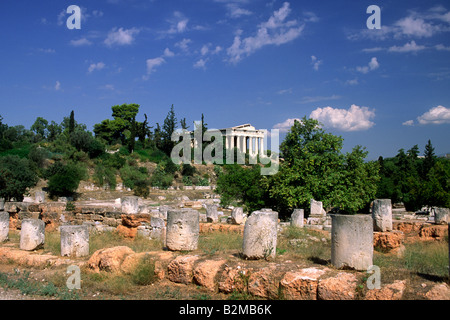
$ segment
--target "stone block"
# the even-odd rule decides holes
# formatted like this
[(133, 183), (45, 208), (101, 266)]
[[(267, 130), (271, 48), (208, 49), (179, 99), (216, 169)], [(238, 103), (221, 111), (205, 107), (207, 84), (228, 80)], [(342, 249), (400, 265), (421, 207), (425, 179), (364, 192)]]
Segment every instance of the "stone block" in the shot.
[(254, 211), (248, 218), (245, 223), (243, 239), (243, 256), (247, 259), (253, 259), (272, 258), (276, 257), (277, 235), (278, 213), (273, 211)]
[(61, 256), (78, 257), (83, 257), (89, 255), (89, 231), (87, 225), (81, 225), (77, 226), (61, 226), (60, 229), (61, 253)]
[(167, 223), (166, 244), (168, 249), (173, 251), (188, 250), (196, 250), (198, 246), (198, 241), (200, 228), (199, 223), (199, 215), (198, 211), (191, 209), (180, 209), (176, 210), (169, 210), (167, 216)]
[(45, 225), (44, 221), (35, 219), (24, 219), (21, 224), (20, 243), (20, 249), (28, 251), (31, 251), (39, 249), (43, 247), (45, 240)]
[(373, 226), (374, 231), (386, 232), (387, 231), (392, 231), (393, 227), (392, 220), (392, 205), (390, 199), (377, 199), (373, 201), (372, 211), (372, 215), (374, 227)]
[(291, 216), (291, 226), (302, 228), (304, 227), (304, 209), (294, 209), (294, 210)]
[(369, 215), (348, 215), (332, 214), (332, 220), (331, 239), (332, 243), (331, 252), (331, 263), (338, 268), (346, 267), (358, 270), (367, 270), (373, 263), (373, 218)]
[(9, 228), (9, 213), (7, 212), (1, 211), (0, 214), (0, 243), (5, 241), (8, 240)]

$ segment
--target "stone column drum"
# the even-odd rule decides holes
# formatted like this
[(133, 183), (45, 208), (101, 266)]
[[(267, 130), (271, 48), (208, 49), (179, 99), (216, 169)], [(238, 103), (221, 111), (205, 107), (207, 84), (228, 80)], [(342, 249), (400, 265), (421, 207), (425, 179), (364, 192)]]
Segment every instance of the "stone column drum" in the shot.
[(4, 211), (4, 208), (5, 202), (4, 198), (0, 198), (0, 211)]
[(450, 222), (449, 219), (450, 208), (435, 208), (435, 224), (446, 224), (444, 223)]
[(169, 250), (176, 251), (187, 250), (189, 251), (197, 249), (200, 229), (199, 222), (199, 215), (198, 211), (191, 209), (179, 209), (177, 210), (168, 210), (167, 219), (166, 241), (166, 245)]
[(304, 227), (304, 209), (294, 209), (294, 210), (291, 216), (291, 226), (302, 228)]
[(60, 227), (61, 255), (61, 256), (78, 257), (83, 257), (89, 255), (89, 231), (87, 225), (68, 225)]
[(373, 218), (369, 215), (346, 215), (332, 214), (331, 245), (331, 263), (338, 268), (347, 267), (359, 270), (367, 270), (373, 263)]
[(35, 194), (35, 202), (38, 203), (44, 203), (45, 201), (45, 192), (43, 191), (37, 191)]
[(217, 206), (215, 205), (207, 205), (206, 208), (206, 216), (207, 222), (218, 222), (218, 213)]
[(392, 231), (393, 227), (392, 226), (392, 205), (390, 199), (377, 199), (373, 201), (372, 212), (373, 224), (373, 230), (376, 231), (384, 232), (388, 231)]
[(0, 212), (0, 243), (5, 241), (8, 240), (9, 228), (9, 213), (7, 212), (2, 212), (4, 211)]
[(231, 214), (232, 223), (238, 225), (242, 224), (244, 221), (244, 212), (242, 207), (234, 207)]
[(264, 211), (255, 211), (247, 218), (244, 229), (243, 242), (243, 258), (250, 259), (275, 258), (276, 254), (277, 239), (277, 235), (278, 213), (274, 211)]
[(20, 249), (28, 251), (31, 251), (39, 249), (43, 247), (45, 240), (45, 225), (44, 221), (36, 219), (24, 219), (21, 224), (20, 243)]
[(139, 211), (139, 197), (133, 196), (128, 196), (130, 197), (125, 197), (121, 198), (121, 205), (122, 213), (127, 214), (137, 214)]

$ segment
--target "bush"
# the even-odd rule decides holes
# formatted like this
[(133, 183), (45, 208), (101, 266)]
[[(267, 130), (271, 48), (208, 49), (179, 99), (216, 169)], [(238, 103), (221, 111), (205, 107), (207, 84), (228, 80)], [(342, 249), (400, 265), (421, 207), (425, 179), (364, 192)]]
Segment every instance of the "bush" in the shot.
[(114, 168), (106, 167), (102, 164), (98, 164), (95, 168), (95, 170), (93, 176), (94, 183), (99, 187), (103, 187), (105, 184), (109, 185), (110, 189), (114, 190), (116, 186), (117, 181), (116, 180), (115, 170)]
[(49, 170), (52, 174), (49, 178), (48, 185), (49, 196), (52, 198), (66, 196), (73, 196), (77, 189), (81, 180), (86, 177), (86, 169), (79, 165), (72, 163), (65, 165), (60, 163), (58, 164), (55, 163)]
[(27, 189), (35, 186), (38, 181), (37, 175), (31, 170), (29, 160), (23, 159), (16, 155), (11, 156), (0, 157), (0, 198), (4, 198), (7, 202), (13, 198), (17, 201), (22, 201)]
[(148, 174), (147, 169), (142, 167), (140, 168), (132, 166), (126, 165), (120, 170), (120, 175), (122, 179), (124, 186), (129, 188), (134, 189), (137, 182), (147, 180)]
[(174, 178), (173, 174), (168, 173), (164, 171), (163, 167), (160, 162), (158, 165), (150, 179), (150, 185), (154, 187), (158, 187), (162, 189), (166, 189), (170, 187)]
[(184, 176), (192, 177), (196, 172), (196, 168), (189, 164), (184, 164), (182, 165), (181, 174)]

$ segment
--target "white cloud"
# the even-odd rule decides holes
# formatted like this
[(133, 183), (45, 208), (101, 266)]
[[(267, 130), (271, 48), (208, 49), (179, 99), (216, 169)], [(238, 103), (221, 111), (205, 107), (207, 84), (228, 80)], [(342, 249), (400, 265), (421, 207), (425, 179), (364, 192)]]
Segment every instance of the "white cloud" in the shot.
[(322, 101), (337, 100), (342, 98), (341, 96), (333, 94), (334, 95), (328, 96), (313, 96), (315, 97), (307, 96), (303, 97), (299, 103), (301, 104), (314, 103)]
[(117, 29), (118, 28), (113, 28), (108, 34), (108, 35), (104, 42), (106, 45), (110, 47), (116, 45), (128, 45), (132, 44), (134, 40), (136, 35), (140, 32), (140, 30), (136, 28), (126, 29), (121, 28)]
[(90, 64), (89, 68), (88, 69), (88, 73), (91, 73), (96, 70), (100, 70), (104, 68), (105, 66), (106, 65), (102, 62), (97, 62), (99, 63), (94, 63)]
[(175, 54), (168, 48), (167, 47), (164, 51), (164, 56), (169, 57), (173, 57)]
[(290, 89), (283, 89), (278, 91), (277, 94), (281, 95), (288, 94), (292, 94), (292, 88), (288, 88)]
[(376, 57), (373, 57), (370, 62), (369, 62), (367, 66), (363, 66), (361, 67), (359, 66), (355, 69), (359, 72), (366, 74), (371, 71), (375, 70), (379, 68), (379, 63)]
[(285, 2), (281, 8), (273, 13), (269, 20), (260, 24), (254, 36), (251, 36), (241, 39), (242, 30), (238, 31), (231, 46), (227, 50), (230, 62), (235, 63), (252, 54), (263, 47), (269, 45), (276, 45), (278, 46), (289, 42), (299, 37), (303, 30), (304, 25), (300, 25), (296, 20), (286, 21), (287, 16), (289, 15), (291, 11), (289, 3)]
[(378, 40), (411, 38), (429, 38), (435, 36), (436, 34), (450, 31), (450, 12), (442, 6), (435, 6), (428, 10), (419, 12), (413, 11), (409, 11), (408, 16), (402, 18), (390, 25), (383, 24), (382, 28), (378, 30), (370, 30), (365, 28), (359, 31), (349, 34), (347, 38), (351, 40), (368, 39)]
[(351, 79), (344, 82), (346, 83), (343, 84), (348, 85), (358, 85), (359, 83), (358, 79), (356, 77), (355, 79)]
[(176, 43), (175, 42), (175, 46), (180, 48), (180, 49), (184, 51), (188, 51), (189, 47), (189, 45), (192, 41), (193, 40), (189, 39), (184, 38), (184, 39)]
[(448, 47), (442, 44), (439, 44), (434, 47), (439, 51), (450, 51), (450, 47)]
[(61, 89), (61, 83), (58, 81), (56, 81), (54, 88), (57, 92), (58, 91)]
[(163, 35), (171, 35), (183, 33), (187, 31), (188, 27), (189, 19), (185, 17), (185, 15), (179, 11), (175, 11), (172, 18), (168, 19), (167, 21), (170, 25), (169, 29), (160, 33)]
[(388, 49), (389, 52), (408, 53), (406, 52), (417, 52), (426, 49), (426, 47), (422, 45), (417, 45), (415, 41), (413, 40), (400, 47), (398, 46), (393, 46)]
[(426, 22), (421, 18), (410, 16), (402, 19), (393, 24), (401, 29), (397, 32), (397, 36), (402, 35), (417, 37), (421, 38), (422, 37), (429, 37), (433, 36), (436, 31), (438, 31), (437, 27), (434, 26), (430, 23)]
[(206, 67), (206, 63), (208, 59), (203, 59), (203, 58), (199, 60), (193, 65), (194, 68), (198, 68), (205, 69)]
[(414, 124), (414, 120), (409, 120), (404, 122), (401, 124), (404, 126), (413, 126)]
[(450, 109), (443, 106), (438, 106), (431, 109), (422, 115), (417, 118), (419, 123), (423, 125), (434, 124), (450, 124)]
[(313, 66), (313, 68), (316, 72), (317, 71), (319, 70), (319, 66), (322, 64), (322, 60), (320, 60), (316, 57), (315, 56), (311, 56), (311, 62)]
[(165, 59), (161, 57), (156, 57), (158, 58), (149, 59), (148, 58), (146, 62), (147, 70), (147, 75), (149, 75), (154, 72), (154, 69), (158, 66), (159, 66), (165, 62)]
[(366, 107), (360, 107), (353, 104), (348, 110), (342, 109), (336, 109), (331, 107), (319, 108), (315, 110), (310, 114), (310, 118), (313, 118), (324, 124), (324, 126), (345, 131), (360, 131), (367, 130), (376, 124), (370, 120), (375, 117), (375, 111), (370, 109)]
[(92, 44), (92, 42), (86, 38), (81, 38), (79, 39), (70, 41), (70, 45), (77, 47), (82, 46), (87, 46)]
[(227, 4), (227, 8), (229, 11), (229, 16), (232, 18), (238, 18), (242, 16), (246, 16), (254, 14), (250, 11), (249, 10), (240, 8), (236, 3), (229, 3)]
[(274, 125), (273, 129), (279, 129), (281, 133), (282, 132), (288, 132), (294, 124), (296, 120), (297, 121), (301, 122), (301, 120), (297, 118), (286, 119), (285, 121)]

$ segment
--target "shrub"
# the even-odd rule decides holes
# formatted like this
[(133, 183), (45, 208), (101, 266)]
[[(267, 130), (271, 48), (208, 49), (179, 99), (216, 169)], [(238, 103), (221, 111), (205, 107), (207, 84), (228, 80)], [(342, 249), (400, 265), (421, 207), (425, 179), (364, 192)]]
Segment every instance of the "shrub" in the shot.
[(48, 189), (50, 197), (53, 198), (61, 196), (73, 196), (75, 193), (81, 180), (86, 176), (86, 169), (79, 165), (72, 163), (66, 165), (62, 164), (58, 164), (56, 168), (50, 169), (54, 174), (49, 177), (48, 185)]
[(110, 188), (110, 189), (114, 190), (116, 186), (117, 181), (116, 180), (115, 169), (108, 167), (106, 167), (102, 164), (98, 164), (95, 168), (94, 174), (93, 175), (93, 179), (96, 186), (102, 187), (106, 184), (108, 184)]
[(159, 163), (158, 165), (150, 179), (150, 185), (154, 187), (158, 187), (162, 189), (166, 189), (170, 187), (174, 178), (173, 174), (167, 173), (163, 170), (165, 169)]
[(17, 201), (22, 201), (27, 189), (35, 186), (38, 181), (37, 175), (31, 170), (29, 161), (26, 159), (22, 159), (15, 155), (11, 156), (0, 157), (0, 198), (4, 198), (8, 202), (12, 197)]
[(182, 165), (181, 174), (184, 176), (192, 177), (196, 172), (197, 171), (196, 168), (189, 164), (184, 164)]
[(141, 167), (141, 168), (136, 167), (127, 165), (125, 165), (120, 171), (120, 175), (122, 179), (124, 186), (129, 188), (134, 189), (137, 182), (139, 181), (143, 181), (147, 180), (148, 173), (146, 168)]
[(135, 269), (131, 276), (133, 283), (143, 286), (148, 285), (154, 282), (155, 282), (156, 278), (155, 273), (155, 262), (151, 259), (148, 257), (144, 257), (138, 264)]

